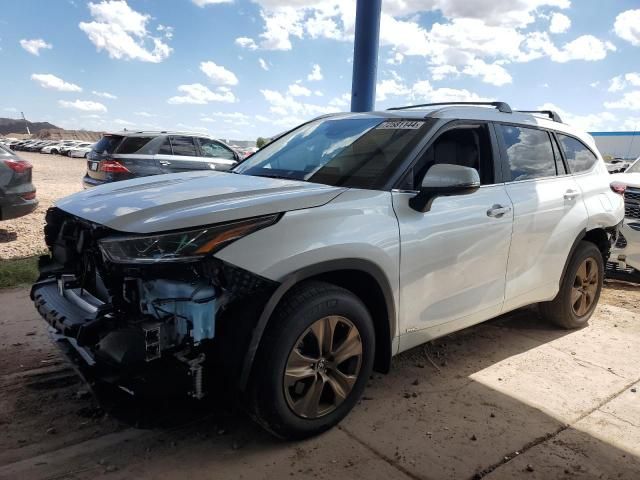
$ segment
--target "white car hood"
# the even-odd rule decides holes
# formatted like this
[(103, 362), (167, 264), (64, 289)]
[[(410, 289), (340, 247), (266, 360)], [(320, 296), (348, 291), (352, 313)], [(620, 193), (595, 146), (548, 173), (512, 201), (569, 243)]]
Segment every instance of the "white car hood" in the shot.
[(77, 216), (122, 232), (149, 233), (194, 227), (245, 218), (325, 205), (346, 189), (342, 188), (297, 181), (259, 177), (229, 173), (195, 171), (184, 173), (145, 177), (126, 181), (115, 182), (92, 188), (61, 199), (55, 204), (58, 208)]
[(626, 185), (630, 187), (640, 188), (640, 173), (619, 173), (610, 175), (612, 181), (617, 181)]

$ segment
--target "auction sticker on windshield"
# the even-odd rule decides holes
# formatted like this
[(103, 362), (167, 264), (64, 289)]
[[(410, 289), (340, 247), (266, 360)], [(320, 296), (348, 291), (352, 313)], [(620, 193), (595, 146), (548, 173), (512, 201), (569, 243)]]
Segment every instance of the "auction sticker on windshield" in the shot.
[(386, 121), (378, 125), (377, 129), (419, 129), (424, 125), (424, 121), (415, 121), (400, 120), (396, 121)]

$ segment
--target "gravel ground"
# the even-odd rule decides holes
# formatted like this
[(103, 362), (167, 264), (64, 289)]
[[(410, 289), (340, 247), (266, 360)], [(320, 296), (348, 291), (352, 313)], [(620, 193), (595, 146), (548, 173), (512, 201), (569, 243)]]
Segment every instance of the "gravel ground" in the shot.
[(44, 218), (47, 210), (56, 200), (76, 192), (82, 189), (81, 180), (86, 168), (85, 159), (71, 158), (55, 155), (46, 155), (38, 153), (18, 152), (19, 156), (33, 164), (33, 180), (37, 190), (37, 197), (40, 202), (36, 211), (29, 215), (17, 219), (0, 222), (0, 260), (4, 259), (24, 257), (34, 255), (42, 251), (46, 248), (43, 235)]

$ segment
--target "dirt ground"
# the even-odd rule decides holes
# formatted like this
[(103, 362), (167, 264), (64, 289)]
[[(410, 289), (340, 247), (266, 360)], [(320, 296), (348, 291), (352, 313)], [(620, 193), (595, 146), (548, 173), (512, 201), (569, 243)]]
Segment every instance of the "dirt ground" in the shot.
[(34, 255), (46, 249), (43, 236), (44, 217), (48, 208), (58, 199), (82, 190), (81, 180), (86, 169), (86, 160), (79, 158), (69, 158), (64, 156), (25, 152), (18, 152), (19, 156), (33, 164), (33, 182), (36, 187), (38, 198), (40, 202), (37, 210), (27, 216), (16, 219), (0, 222), (0, 260)]
[(200, 404), (174, 402), (142, 405), (123, 399), (100, 404), (92, 397), (46, 336), (44, 323), (36, 314), (24, 288), (0, 292), (0, 479), (180, 478), (199, 479), (279, 479), (292, 477), (310, 479), (514, 479), (639, 479), (640, 471), (640, 287), (610, 281), (588, 328), (570, 332), (558, 330), (542, 322), (534, 309), (523, 309), (396, 356), (390, 374), (373, 376), (361, 402), (337, 429), (303, 442), (279, 442), (257, 427), (228, 402), (215, 401), (219, 391)]

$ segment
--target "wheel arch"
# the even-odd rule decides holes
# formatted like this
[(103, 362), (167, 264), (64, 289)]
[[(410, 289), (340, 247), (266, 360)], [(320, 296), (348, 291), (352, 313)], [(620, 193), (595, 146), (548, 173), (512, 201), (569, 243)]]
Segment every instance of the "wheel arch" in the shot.
[(252, 333), (251, 340), (244, 357), (239, 383), (240, 390), (245, 390), (248, 384), (256, 354), (269, 321), (278, 305), (288, 292), (295, 286), (306, 280), (318, 280), (337, 285), (350, 291), (364, 302), (372, 317), (376, 336), (376, 350), (374, 364), (375, 370), (386, 373), (389, 369), (392, 355), (392, 342), (396, 329), (396, 310), (393, 290), (384, 272), (377, 265), (367, 260), (350, 258), (332, 260), (309, 266), (290, 274), (285, 278), (266, 303)]
[(581, 241), (587, 241), (596, 245), (602, 254), (605, 265), (610, 254), (611, 242), (611, 236), (613, 232), (609, 231), (612, 229), (606, 229), (602, 227), (597, 227), (589, 230), (583, 229), (576, 238), (573, 243), (564, 265), (561, 277), (560, 278), (560, 285), (564, 277), (571, 259)]

